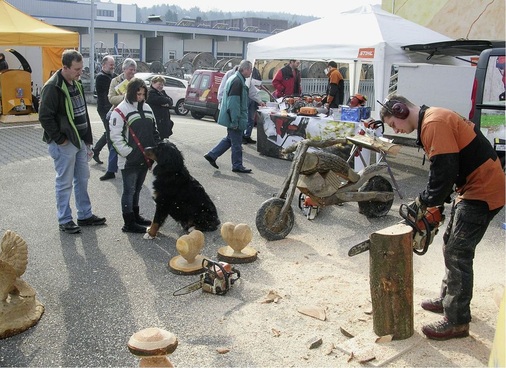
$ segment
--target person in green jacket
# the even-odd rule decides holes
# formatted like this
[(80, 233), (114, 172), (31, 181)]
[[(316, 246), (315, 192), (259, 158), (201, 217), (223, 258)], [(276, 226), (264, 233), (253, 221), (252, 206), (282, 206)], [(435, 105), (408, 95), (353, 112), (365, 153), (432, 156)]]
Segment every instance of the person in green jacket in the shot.
[(237, 71), (227, 80), (217, 123), (227, 128), (227, 136), (222, 139), (212, 150), (207, 153), (204, 157), (211, 165), (217, 169), (219, 168), (215, 161), (219, 157), (231, 147), (232, 171), (240, 173), (251, 173), (252, 170), (244, 167), (242, 160), (242, 137), (248, 123), (248, 88), (244, 81), (251, 76), (252, 70), (252, 63), (246, 60), (242, 60)]
[[(69, 233), (80, 233), (81, 226), (104, 225), (107, 219), (93, 215), (87, 188), (90, 175), (88, 160), (92, 155), (91, 146), (93, 142), (92, 132), (82, 85), (79, 80), (83, 70), (83, 59), (81, 54), (74, 50), (65, 50), (62, 55), (62, 68), (52, 75), (42, 88), (39, 112), (39, 120), (44, 131), (43, 139), (48, 145), (48, 151), (53, 159), (56, 173), (56, 194), (57, 216), (60, 230)], [(73, 222), (70, 201), (73, 188), (77, 213), (77, 225)]]

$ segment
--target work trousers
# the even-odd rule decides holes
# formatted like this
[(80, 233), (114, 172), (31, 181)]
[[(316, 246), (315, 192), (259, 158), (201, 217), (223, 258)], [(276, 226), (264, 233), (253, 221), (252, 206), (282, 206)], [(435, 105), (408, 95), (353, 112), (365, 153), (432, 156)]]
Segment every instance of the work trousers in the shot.
[(445, 265), (445, 275), (442, 282), (441, 293), (445, 317), (454, 324), (465, 324), (471, 321), (470, 303), (473, 295), (473, 262), (476, 247), (483, 237), (491, 221), (501, 208), (490, 211), (486, 202), (474, 200), (461, 200), (452, 207), (450, 218), (444, 237), (444, 244), (443, 249)]

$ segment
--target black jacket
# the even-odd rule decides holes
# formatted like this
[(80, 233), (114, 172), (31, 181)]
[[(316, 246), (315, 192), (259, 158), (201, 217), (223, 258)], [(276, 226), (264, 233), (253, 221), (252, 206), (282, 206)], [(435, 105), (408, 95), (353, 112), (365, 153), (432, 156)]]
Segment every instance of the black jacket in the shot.
[[(60, 69), (50, 78), (42, 88), (39, 109), (39, 120), (44, 130), (43, 139), (46, 143), (54, 142), (58, 144), (62, 144), (67, 139), (74, 145), (79, 148), (81, 147), (81, 142), (79, 134), (73, 120), (73, 109), (68, 90)], [(81, 82), (75, 82), (76, 85), (83, 97), (86, 109), (86, 117), (88, 128), (83, 138), (84, 143), (91, 145), (93, 141), (92, 133), (89, 116), (87, 110), (85, 96)]]
[(111, 74), (106, 73), (102, 71), (97, 74), (95, 83), (95, 87), (97, 95), (97, 112), (105, 114), (111, 109), (112, 105), (109, 101), (108, 96), (109, 89), (112, 79), (117, 76), (115, 73)]

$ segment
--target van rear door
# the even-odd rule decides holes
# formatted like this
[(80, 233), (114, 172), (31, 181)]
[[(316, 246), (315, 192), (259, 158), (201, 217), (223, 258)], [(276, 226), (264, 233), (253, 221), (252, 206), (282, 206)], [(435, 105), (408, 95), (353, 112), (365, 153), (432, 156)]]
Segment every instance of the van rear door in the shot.
[(506, 84), (505, 67), (505, 48), (492, 48), (486, 50), (481, 53), (477, 64), (472, 96), (472, 108), (468, 117), (479, 127), (497, 129), (505, 127), (505, 88)]

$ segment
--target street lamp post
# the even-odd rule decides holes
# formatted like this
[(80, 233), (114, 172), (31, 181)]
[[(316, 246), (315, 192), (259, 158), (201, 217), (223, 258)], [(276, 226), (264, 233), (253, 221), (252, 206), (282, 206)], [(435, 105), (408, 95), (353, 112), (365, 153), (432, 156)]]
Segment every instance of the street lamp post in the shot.
[(89, 58), (90, 80), (90, 89), (93, 94), (94, 91), (94, 85), (95, 69), (95, 65), (94, 32), (94, 23), (95, 13), (94, 0), (91, 0), (91, 11), (90, 34), (90, 43)]

